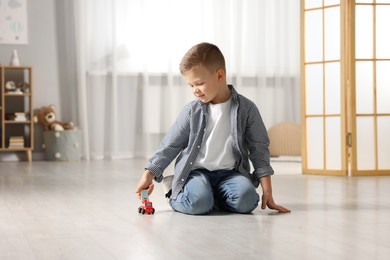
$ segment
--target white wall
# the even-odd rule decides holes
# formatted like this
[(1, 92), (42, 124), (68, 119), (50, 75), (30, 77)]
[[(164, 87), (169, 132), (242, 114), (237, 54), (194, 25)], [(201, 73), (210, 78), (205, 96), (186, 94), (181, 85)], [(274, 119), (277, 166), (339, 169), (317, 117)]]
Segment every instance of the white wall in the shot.
[[(62, 14), (65, 0), (41, 0), (37, 1), (28, 1), (27, 9), (28, 17), (28, 33), (29, 43), (26, 45), (10, 45), (0, 44), (0, 63), (3, 65), (9, 65), (12, 49), (18, 50), (19, 58), (22, 66), (32, 66), (33, 70), (33, 107), (36, 109), (51, 104), (56, 105), (57, 109), (58, 119), (62, 121), (74, 121), (77, 125), (77, 121), (74, 115), (76, 110), (71, 108), (72, 106), (73, 95), (75, 87), (73, 76), (69, 76), (64, 64), (65, 55), (64, 51), (65, 26), (63, 22), (65, 18)], [(39, 126), (35, 126), (35, 146), (34, 153), (41, 153), (42, 132)], [(71, 17), (66, 19), (73, 19)], [(0, 157), (4, 154), (0, 154)]]

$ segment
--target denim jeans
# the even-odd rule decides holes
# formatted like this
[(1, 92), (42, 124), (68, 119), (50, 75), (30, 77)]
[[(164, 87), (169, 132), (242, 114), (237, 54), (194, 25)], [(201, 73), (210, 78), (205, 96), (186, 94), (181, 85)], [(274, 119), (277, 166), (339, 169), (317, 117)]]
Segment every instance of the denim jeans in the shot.
[(208, 214), (212, 212), (215, 204), (222, 210), (239, 213), (250, 213), (258, 206), (259, 196), (251, 181), (240, 173), (234, 170), (224, 170), (210, 171), (202, 169), (198, 169), (190, 172), (190, 173), (182, 192), (178, 195), (176, 199), (170, 199), (170, 205), (174, 210), (182, 213), (195, 215)]

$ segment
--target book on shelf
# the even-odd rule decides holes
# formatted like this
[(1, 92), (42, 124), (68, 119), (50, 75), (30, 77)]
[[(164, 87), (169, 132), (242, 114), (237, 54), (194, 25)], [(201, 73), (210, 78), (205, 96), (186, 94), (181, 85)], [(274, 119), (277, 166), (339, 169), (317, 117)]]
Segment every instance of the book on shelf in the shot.
[(7, 148), (23, 148), (25, 147), (24, 138), (23, 136), (13, 136), (9, 137), (9, 147)]
[(7, 148), (11, 149), (18, 149), (25, 148), (25, 146), (23, 145), (9, 145), (10, 146)]
[(17, 112), (13, 113), (8, 113), (5, 115), (5, 119), (11, 121), (28, 121), (28, 115), (24, 112)]

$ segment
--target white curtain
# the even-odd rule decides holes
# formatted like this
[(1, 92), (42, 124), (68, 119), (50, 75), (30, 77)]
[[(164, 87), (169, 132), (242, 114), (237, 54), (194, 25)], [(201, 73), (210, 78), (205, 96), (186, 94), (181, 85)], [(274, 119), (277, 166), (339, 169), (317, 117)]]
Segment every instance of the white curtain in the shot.
[(202, 42), (210, 42), (219, 46), (225, 56), (227, 66), (228, 82), (234, 85), (238, 92), (253, 100), (258, 106), (267, 127), (282, 121), (299, 121), (300, 112), (299, 89), (299, 27), (300, 13), (299, 0), (98, 0), (73, 0), (76, 37), (78, 106), (80, 126), (83, 133), (83, 151), (85, 159), (122, 158), (139, 156), (146, 157), (151, 154), (183, 106), (193, 98), (190, 90), (180, 76), (178, 68), (181, 58), (187, 50), (195, 44)]

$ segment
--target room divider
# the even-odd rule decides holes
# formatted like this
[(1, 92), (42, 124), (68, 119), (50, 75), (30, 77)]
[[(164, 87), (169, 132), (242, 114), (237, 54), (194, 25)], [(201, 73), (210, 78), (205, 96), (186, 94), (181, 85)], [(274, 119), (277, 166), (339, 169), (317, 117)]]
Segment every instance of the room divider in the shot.
[(301, 93), (302, 101), (302, 166), (304, 174), (343, 175), (390, 175), (390, 36), (387, 28), (390, 23), (390, 0), (301, 0), (301, 7), (301, 69), (302, 89)]

